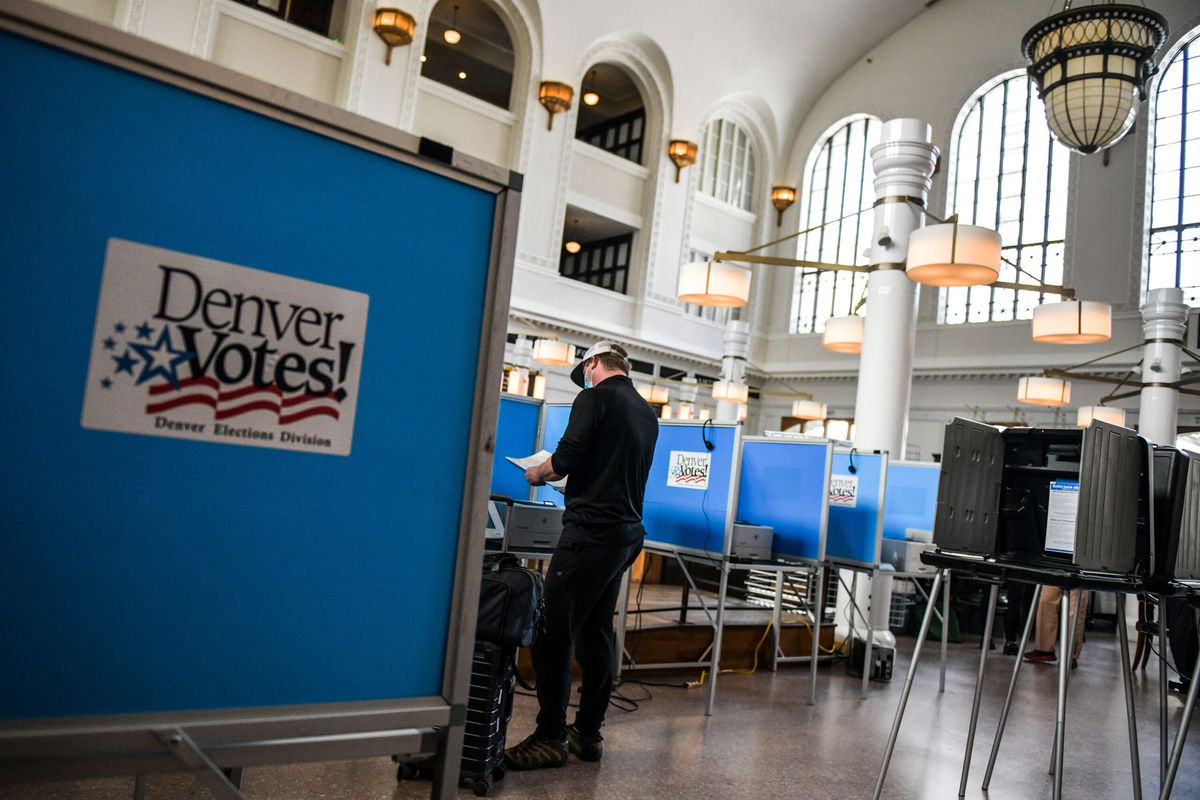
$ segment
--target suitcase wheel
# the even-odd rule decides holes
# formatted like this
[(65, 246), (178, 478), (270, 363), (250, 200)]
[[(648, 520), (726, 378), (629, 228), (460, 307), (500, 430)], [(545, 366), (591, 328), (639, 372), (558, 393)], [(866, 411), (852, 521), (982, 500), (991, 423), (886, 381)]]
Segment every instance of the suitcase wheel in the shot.
[(487, 795), (490, 790), (490, 782), (485, 779), (477, 779), (472, 783), (471, 787), (474, 794), (479, 797), (483, 797)]

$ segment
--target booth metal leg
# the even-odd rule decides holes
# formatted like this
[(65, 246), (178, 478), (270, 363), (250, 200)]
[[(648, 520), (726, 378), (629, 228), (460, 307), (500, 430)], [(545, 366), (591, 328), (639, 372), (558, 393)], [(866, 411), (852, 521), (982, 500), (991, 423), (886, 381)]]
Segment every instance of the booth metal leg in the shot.
[(935, 575), (925, 613), (922, 620), (912, 658), (890, 733), (872, 797), (872, 800), (879, 800), (896, 742), (922, 648), (931, 620), (943, 577), (943, 570), (939, 568)]
[(1002, 740), (1016, 685), (1035, 617), (1042, 588), (1040, 584), (1036, 586), (1024, 627), (1010, 681), (990, 755), (982, 787), (985, 792), (988, 790)]
[(1118, 605), (1117, 622), (1117, 630), (1119, 641), (1126, 704), (1130, 749), (1130, 758), (1133, 786), (1133, 800), (1141, 800), (1142, 793), (1139, 752), (1132, 678), (1132, 671), (1124, 610), (1124, 595), (1117, 594)]
[[(983, 687), (983, 683), (989, 650), (988, 643), (991, 637), (999, 585), (993, 583), (990, 589), (978, 671), (967, 741), (962, 769), (958, 797), (964, 797), (969, 773)], [(945, 629), (945, 619), (942, 625)]]
[(939, 695), (945, 692), (945, 682), (950, 605), (951, 587), (951, 571), (946, 571), (945, 576), (945, 585), (943, 589), (942, 600), (941, 629), (941, 638), (939, 684)]
[(710, 661), (712, 665), (710, 671), (708, 693), (705, 711), (706, 716), (712, 716), (717, 682), (720, 669), (720, 659), (726, 597), (728, 588), (729, 566), (728, 561), (722, 561), (717, 604), (713, 643)]
[(623, 574), (619, 594), (617, 617), (616, 639), (614, 651), (614, 678), (619, 679), (622, 673), (625, 651), (625, 642), (628, 617), (628, 607), (631, 588), (630, 570), (626, 570)]
[(783, 599), (784, 575), (783, 571), (776, 571), (775, 576), (775, 588), (771, 622), (772, 626), (772, 655), (769, 666), (771, 672), (777, 672), (779, 658), (782, 654), (781, 645), (782, 605)]
[(810, 633), (810, 705), (815, 705), (816, 701), (817, 677), (817, 671), (819, 652), (820, 622), (824, 601), (823, 594), (825, 567), (819, 567), (811, 573), (810, 579), (816, 579), (815, 603), (809, 603), (809, 611), (812, 622)]
[(1196, 704), (1198, 692), (1200, 688), (1200, 658), (1197, 662), (1192, 672), (1190, 685), (1168, 766), (1163, 779), (1159, 796), (1160, 800), (1169, 800), (1177, 773), (1193, 712)]
[[(1168, 755), (1167, 744), (1169, 736), (1168, 715), (1168, 668), (1166, 660), (1166, 643), (1168, 639), (1167, 617), (1164, 597), (1160, 596), (1156, 599), (1158, 622), (1159, 648), (1159, 699), (1160, 733), (1160, 786), (1165, 786), (1168, 762)], [(1147, 647), (1152, 650), (1148, 642)]]
[[(1078, 626), (1080, 613), (1083, 603), (1074, 599), (1073, 592), (1063, 589), (1060, 602), (1065, 604), (1069, 611), (1068, 631), (1065, 637), (1059, 636), (1059, 653), (1060, 663), (1073, 659), (1076, 630)], [(1057, 751), (1056, 747), (1052, 753), (1051, 762), (1048, 774), (1055, 775), (1054, 755)], [(1069, 690), (1071, 671), (1069, 668), (1067, 674), (1065, 695)]]
[(1067, 682), (1070, 669), (1068, 650), (1070, 633), (1068, 629), (1069, 619), (1070, 592), (1063, 591), (1059, 612), (1059, 643), (1064, 652), (1058, 661), (1058, 692), (1056, 708), (1056, 719), (1054, 749), (1054, 777), (1053, 800), (1062, 800), (1063, 765), (1065, 750), (1065, 727)]

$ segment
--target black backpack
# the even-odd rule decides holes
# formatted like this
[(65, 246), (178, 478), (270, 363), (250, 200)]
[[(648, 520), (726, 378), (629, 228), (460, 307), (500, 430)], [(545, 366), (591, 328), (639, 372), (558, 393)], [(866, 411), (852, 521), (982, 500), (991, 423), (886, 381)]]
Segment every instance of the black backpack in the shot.
[(487, 570), (482, 577), (476, 633), (476, 639), (507, 647), (526, 647), (531, 645), (542, 618), (544, 589), (541, 573), (518, 566), (516, 559), (506, 558), (497, 564), (494, 570)]

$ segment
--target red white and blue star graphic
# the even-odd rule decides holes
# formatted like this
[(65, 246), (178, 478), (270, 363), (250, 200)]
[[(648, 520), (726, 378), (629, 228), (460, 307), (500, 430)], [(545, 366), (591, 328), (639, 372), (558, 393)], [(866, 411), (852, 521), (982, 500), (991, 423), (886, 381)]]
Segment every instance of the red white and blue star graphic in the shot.
[(130, 337), (130, 328), (120, 321), (112, 324), (112, 332), (101, 341), (102, 348), (109, 353), (114, 366), (112, 375), (101, 378), (101, 386), (108, 390), (122, 374), (128, 374), (137, 386), (156, 377), (164, 379), (178, 391), (180, 387), (180, 367), (195, 357), (196, 353), (174, 348), (170, 327), (166, 325), (156, 328), (145, 321), (135, 326)]

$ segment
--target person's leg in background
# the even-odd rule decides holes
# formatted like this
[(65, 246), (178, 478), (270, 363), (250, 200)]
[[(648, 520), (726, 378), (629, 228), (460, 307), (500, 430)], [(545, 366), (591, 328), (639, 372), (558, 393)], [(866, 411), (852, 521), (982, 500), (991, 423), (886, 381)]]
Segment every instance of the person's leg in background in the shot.
[(1054, 663), (1056, 659), (1054, 650), (1058, 632), (1058, 616), (1062, 593), (1061, 588), (1050, 586), (1043, 586), (1036, 614), (1036, 632), (1034, 649), (1027, 652), (1024, 656), (1026, 660), (1039, 663)]
[(1028, 613), (1034, 587), (1032, 584), (1013, 581), (1008, 581), (1006, 585), (1007, 605), (1004, 618), (1005, 644), (1003, 651), (1005, 655), (1019, 655), (1018, 650), (1020, 639)]

